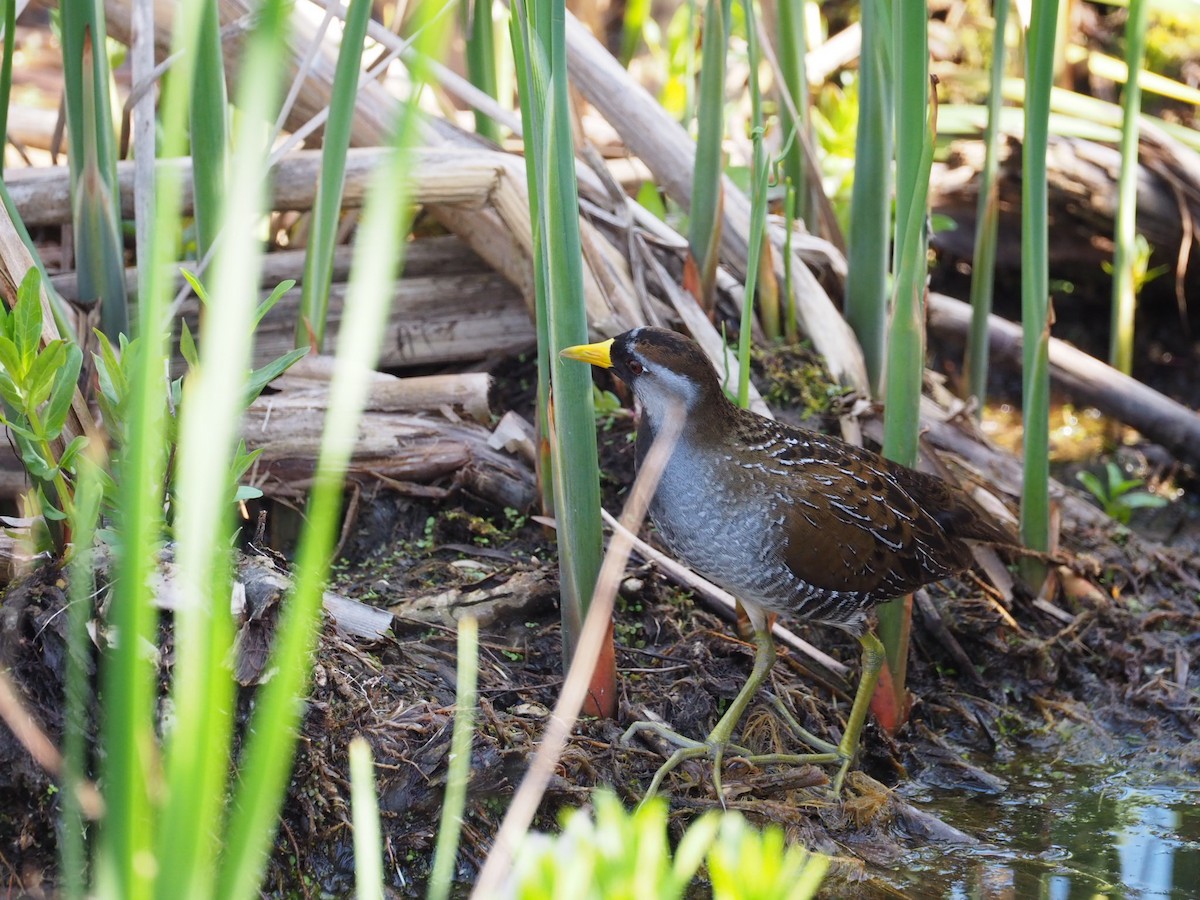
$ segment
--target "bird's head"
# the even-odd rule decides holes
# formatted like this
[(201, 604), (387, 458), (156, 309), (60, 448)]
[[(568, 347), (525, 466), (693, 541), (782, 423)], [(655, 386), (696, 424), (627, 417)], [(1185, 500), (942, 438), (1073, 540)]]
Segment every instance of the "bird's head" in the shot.
[(606, 341), (566, 348), (561, 352), (561, 356), (610, 369), (631, 388), (651, 421), (664, 421), (670, 410), (682, 411), (686, 415), (704, 403), (711, 402), (713, 397), (724, 399), (714, 368), (698, 345), (690, 339), (668, 329), (644, 326), (626, 332)]

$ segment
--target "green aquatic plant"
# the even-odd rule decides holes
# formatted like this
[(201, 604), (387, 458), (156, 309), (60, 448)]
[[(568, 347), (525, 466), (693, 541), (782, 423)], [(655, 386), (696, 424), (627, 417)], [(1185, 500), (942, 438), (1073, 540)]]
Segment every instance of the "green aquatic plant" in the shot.
[(1165, 498), (1146, 490), (1141, 489), (1145, 483), (1141, 478), (1126, 478), (1117, 463), (1107, 462), (1105, 482), (1090, 471), (1081, 471), (1075, 476), (1098, 502), (1107, 515), (1123, 525), (1128, 525), (1135, 509), (1163, 508), (1170, 502)]
[(0, 423), (7, 427), (32, 483), (26, 498), (27, 514), (43, 516), (56, 550), (62, 550), (62, 522), (72, 511), (74, 462), (88, 438), (78, 434), (64, 448), (61, 444), (84, 355), (76, 344), (56, 338), (42, 347), (43, 313), (38, 269), (31, 268), (18, 288), (17, 300), (11, 311), (0, 301)]
[(706, 863), (714, 898), (783, 898), (799, 900), (815, 895), (828, 867), (828, 858), (786, 843), (781, 829), (773, 826), (763, 830), (752, 827), (740, 813), (710, 811), (690, 824), (672, 854), (667, 834), (668, 805), (657, 797), (628, 812), (612, 791), (603, 789), (592, 795), (593, 814), (578, 809), (567, 813), (560, 835), (532, 834), (526, 838), (516, 861), (511, 895), (522, 900), (540, 900), (561, 897), (585, 898), (646, 897), (669, 900), (686, 896), (702, 863)]

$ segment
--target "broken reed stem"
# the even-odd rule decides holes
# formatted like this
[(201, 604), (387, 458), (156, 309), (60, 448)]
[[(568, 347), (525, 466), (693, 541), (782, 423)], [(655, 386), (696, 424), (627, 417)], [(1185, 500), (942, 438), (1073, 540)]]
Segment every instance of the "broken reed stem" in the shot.
[(616, 593), (633, 545), (632, 536), (640, 527), (682, 427), (682, 414), (672, 411), (642, 464), (621, 517), (624, 531), (616, 530), (600, 569), (594, 594), (581, 630), (573, 661), (537, 752), (513, 798), (471, 895), (472, 900), (497, 896), (508, 876), (520, 837), (527, 831), (579, 714), (611, 619)]
[(463, 617), (458, 624), (456, 704), (446, 787), (427, 900), (448, 900), (454, 881), (455, 859), (461, 831), (470, 771), (478, 676), (478, 619), (469, 615)]

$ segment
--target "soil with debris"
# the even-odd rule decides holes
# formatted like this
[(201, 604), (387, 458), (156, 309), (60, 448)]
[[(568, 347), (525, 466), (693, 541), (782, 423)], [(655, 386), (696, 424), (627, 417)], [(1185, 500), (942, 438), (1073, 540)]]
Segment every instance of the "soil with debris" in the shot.
[[(1010, 609), (972, 575), (934, 587), (915, 613), (909, 680), (915, 699), (910, 723), (893, 739), (871, 724), (865, 733), (858, 768), (839, 803), (828, 794), (830, 771), (812, 767), (760, 769), (727, 759), (724, 804), (760, 823), (779, 823), (793, 840), (836, 856), (829, 893), (861, 896), (866, 886), (888, 891), (887, 868), (930, 842), (974, 840), (908, 803), (890, 789), (910, 779), (966, 793), (1004, 792), (1004, 781), (988, 773), (988, 760), (1030, 748), (1080, 759), (1099, 747), (1117, 756), (1139, 753), (1139, 765), (1198, 771), (1200, 724), (1194, 701), (1200, 674), (1187, 664), (1200, 652), (1200, 564), (1194, 556), (1149, 544), (1127, 530), (1066, 536), (1074, 570), (1103, 589), (1057, 600), (1057, 614), (1019, 592)], [(418, 893), (428, 872), (441, 806), (454, 707), (455, 637), (451, 629), (406, 621), (404, 607), (422, 596), (468, 586), (519, 584), (530, 602), (516, 615), (484, 627), (479, 670), (480, 709), (458, 871), (464, 883), (472, 881), (545, 725), (562, 681), (554, 549), (549, 536), (522, 511), (491, 508), (463, 493), (438, 502), (380, 492), (362, 509), (333, 588), (396, 613), (392, 635), (373, 644), (345, 637), (328, 623), (320, 647), (296, 765), (265, 889), (270, 896), (347, 896), (353, 885), (347, 746), (353, 735), (364, 734), (375, 752), (388, 877), (398, 896)], [(622, 587), (615, 621), (622, 691), (618, 721), (581, 721), (553, 779), (535, 825), (554, 830), (560, 810), (584, 805), (593, 786), (612, 785), (628, 804), (636, 803), (663, 760), (662, 749), (640, 740), (624, 746), (621, 735), (632, 721), (657, 715), (685, 735), (705, 736), (749, 674), (754, 649), (731, 626), (646, 564), (634, 562)], [(61, 739), (65, 627), (63, 582), (49, 569), (11, 588), (0, 610), (0, 658), (52, 740)], [(56, 883), (54, 825), (59, 799), (47, 774), (0, 728), (0, 875), (8, 888), (36, 893)], [(834, 743), (839, 738), (855, 684), (782, 647), (768, 686), (805, 728)], [(605, 506), (617, 510), (632, 473), (632, 419), (614, 409), (600, 419)], [(676, 833), (703, 811), (720, 806), (706, 762), (683, 764), (666, 781)], [(760, 696), (742, 722), (739, 742), (757, 752), (804, 752), (778, 713)], [(858, 645), (839, 631), (790, 622), (797, 634), (858, 670)], [(837, 394), (817, 390), (818, 403), (796, 402), (797, 385), (776, 387), (819, 421), (837, 407)], [(501, 377), (501, 403), (524, 401), (516, 366)], [(254, 688), (244, 688), (240, 705), (247, 710)]]

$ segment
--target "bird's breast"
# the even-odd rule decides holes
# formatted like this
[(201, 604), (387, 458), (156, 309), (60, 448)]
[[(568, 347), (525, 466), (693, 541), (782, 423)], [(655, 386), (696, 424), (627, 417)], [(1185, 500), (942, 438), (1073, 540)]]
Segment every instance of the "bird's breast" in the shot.
[(771, 609), (786, 609), (794, 588), (793, 579), (782, 560), (784, 518), (761, 478), (744, 479), (730, 456), (717, 453), (696, 454), (685, 447), (679, 447), (667, 465), (650, 508), (650, 516), (664, 545), (691, 568), (743, 599)]

